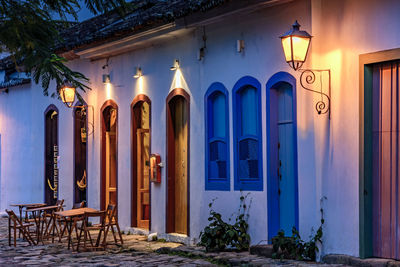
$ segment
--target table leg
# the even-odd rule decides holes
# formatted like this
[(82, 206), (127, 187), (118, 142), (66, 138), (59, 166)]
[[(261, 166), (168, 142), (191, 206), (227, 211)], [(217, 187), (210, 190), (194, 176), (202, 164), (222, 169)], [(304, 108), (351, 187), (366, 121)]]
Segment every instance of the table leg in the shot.
[(72, 237), (71, 239), (72, 232), (72, 218), (69, 218), (69, 220), (67, 220), (67, 224), (68, 236), (68, 248), (69, 250), (72, 245)]
[[(41, 224), (41, 228), (39, 230), (39, 235), (43, 245), (44, 245), (43, 238), (43, 234), (44, 220), (42, 220), (42, 224), (41, 221), (42, 213), (43, 212), (39, 211), (39, 217), (38, 215), (39, 221), (39, 227), (40, 225)], [(43, 214), (45, 214), (44, 212)]]
[(37, 239), (37, 243), (38, 245), (40, 240), (39, 237), (40, 223), (40, 219), (38, 222), (38, 219), (36, 215), (36, 212), (34, 211), (33, 210), (32, 215), (36, 225), (36, 231)]
[(23, 206), (19, 206), (20, 220), (22, 223), (22, 216)]

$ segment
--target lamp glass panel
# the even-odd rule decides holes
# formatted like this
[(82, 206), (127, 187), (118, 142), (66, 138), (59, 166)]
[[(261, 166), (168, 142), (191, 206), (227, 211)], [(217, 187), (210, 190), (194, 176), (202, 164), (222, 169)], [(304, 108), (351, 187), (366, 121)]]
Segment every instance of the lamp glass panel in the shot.
[(75, 88), (65, 87), (61, 89), (61, 95), (60, 93), (61, 98), (64, 103), (73, 103), (75, 99)]
[(310, 42), (310, 38), (300, 37), (294, 36), (292, 37), (293, 47), (293, 51), (294, 57), (293, 55), (293, 60), (296, 61), (304, 62), (306, 58), (307, 53), (309, 44)]
[(290, 36), (282, 38), (282, 44), (286, 61), (287, 62), (289, 62), (293, 60), (292, 58), (291, 41), (291, 37)]

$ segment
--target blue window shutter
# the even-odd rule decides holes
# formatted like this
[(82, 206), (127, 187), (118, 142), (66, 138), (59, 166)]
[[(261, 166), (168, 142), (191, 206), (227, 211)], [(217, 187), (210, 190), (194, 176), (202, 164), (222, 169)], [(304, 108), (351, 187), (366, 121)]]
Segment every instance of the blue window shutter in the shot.
[(233, 89), (233, 111), (234, 153), (234, 190), (242, 190), (263, 191), (262, 157), (261, 110), (261, 85), (256, 79), (249, 76), (245, 76), (236, 83)]
[(229, 127), (228, 104), (228, 93), (225, 87), (220, 83), (213, 83), (206, 92), (205, 99), (205, 125), (206, 129), (205, 146), (205, 190), (212, 190), (229, 191), (230, 189), (229, 154), (229, 136), (228, 131)]

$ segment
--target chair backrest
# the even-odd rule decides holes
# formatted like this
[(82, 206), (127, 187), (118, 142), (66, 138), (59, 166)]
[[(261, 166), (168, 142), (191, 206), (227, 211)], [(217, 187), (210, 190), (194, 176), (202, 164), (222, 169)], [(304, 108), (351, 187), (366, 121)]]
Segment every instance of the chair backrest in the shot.
[(117, 210), (115, 205), (113, 204), (108, 204), (107, 208), (106, 212), (107, 210), (107, 221), (110, 222), (117, 222), (116, 211)]
[(58, 207), (56, 211), (63, 211), (63, 207), (64, 199), (60, 199), (62, 200), (58, 200), (57, 199), (56, 204)]
[(22, 224), (18, 217), (14, 212), (15, 211), (9, 210), (6, 209), (6, 211), (9, 217), (16, 225), (19, 224), (17, 225), (22, 225)]
[(85, 205), (85, 201), (81, 201), (83, 202), (73, 204), (72, 210), (73, 209), (83, 208)]
[(89, 218), (100, 218), (100, 223), (103, 227), (105, 225), (105, 221), (107, 212), (106, 210), (102, 211), (86, 212), (84, 214), (84, 224), (86, 224), (87, 223)]

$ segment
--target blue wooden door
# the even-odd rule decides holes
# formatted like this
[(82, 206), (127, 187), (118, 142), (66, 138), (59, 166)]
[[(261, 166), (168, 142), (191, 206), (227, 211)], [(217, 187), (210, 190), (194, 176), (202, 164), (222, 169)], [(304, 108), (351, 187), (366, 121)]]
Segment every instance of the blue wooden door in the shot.
[(294, 161), (295, 159), (294, 154), (293, 115), (292, 109), (293, 103), (292, 91), (290, 87), (285, 87), (278, 91), (278, 120), (277, 124), (278, 130), (278, 166), (279, 174), (278, 172), (279, 187), (278, 191), (279, 199), (279, 207), (280, 227), (287, 235), (291, 234), (292, 227), (295, 226), (295, 180)]
[(298, 210), (297, 153), (296, 122), (295, 96), (294, 87), (291, 83), (280, 81), (267, 88), (267, 105), (269, 106), (268, 151), (269, 172), (268, 179), (268, 233), (269, 239), (275, 236), (279, 230), (283, 230), (286, 236), (291, 236), (293, 227), (298, 228)]
[(292, 227), (295, 226), (295, 186), (294, 155), (293, 114), (292, 110), (293, 104), (292, 92), (291, 88), (286, 87), (279, 90), (278, 97), (278, 120), (277, 124), (278, 128), (278, 151), (279, 189), (279, 205), (280, 227), (287, 235), (291, 234)]

